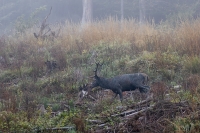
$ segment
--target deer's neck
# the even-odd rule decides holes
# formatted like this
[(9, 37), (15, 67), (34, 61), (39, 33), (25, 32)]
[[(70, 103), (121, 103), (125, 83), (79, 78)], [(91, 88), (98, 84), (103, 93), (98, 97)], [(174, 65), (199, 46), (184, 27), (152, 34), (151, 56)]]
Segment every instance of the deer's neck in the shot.
[(109, 87), (109, 83), (108, 79), (102, 77), (98, 77), (98, 79), (96, 79), (98, 83), (99, 86), (103, 88), (107, 89), (111, 88)]

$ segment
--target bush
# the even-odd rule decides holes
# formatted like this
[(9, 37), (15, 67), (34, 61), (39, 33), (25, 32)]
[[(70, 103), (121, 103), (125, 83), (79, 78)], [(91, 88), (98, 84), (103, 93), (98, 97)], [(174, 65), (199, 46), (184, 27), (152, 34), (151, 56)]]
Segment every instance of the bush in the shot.
[(200, 64), (200, 58), (197, 56), (189, 56), (185, 58), (184, 67), (185, 65), (185, 70), (189, 73), (195, 74), (199, 74), (200, 72), (200, 66), (199, 68)]

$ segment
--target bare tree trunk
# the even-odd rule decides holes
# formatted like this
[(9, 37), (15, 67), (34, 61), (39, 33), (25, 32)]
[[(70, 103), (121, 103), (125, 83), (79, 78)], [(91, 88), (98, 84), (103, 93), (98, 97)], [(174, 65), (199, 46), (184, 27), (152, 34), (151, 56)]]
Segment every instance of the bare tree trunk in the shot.
[(82, 25), (83, 25), (87, 23), (92, 21), (92, 0), (82, 0), (83, 4), (83, 12), (82, 21)]
[(144, 0), (140, 0), (139, 3), (140, 17), (140, 24), (143, 24), (145, 20), (145, 4)]
[(124, 17), (124, 0), (121, 0), (121, 23), (123, 21)]

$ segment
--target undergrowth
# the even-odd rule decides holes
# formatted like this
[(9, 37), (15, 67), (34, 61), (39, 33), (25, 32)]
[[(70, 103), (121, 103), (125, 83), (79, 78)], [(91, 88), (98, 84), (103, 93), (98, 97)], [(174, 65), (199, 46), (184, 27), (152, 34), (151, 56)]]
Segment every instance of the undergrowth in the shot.
[[(199, 80), (192, 84), (190, 78), (197, 79), (200, 74), (200, 38), (200, 19), (177, 23), (175, 27), (166, 26), (147, 23), (142, 26), (133, 20), (127, 20), (122, 23), (116, 20), (110, 18), (106, 20), (92, 23), (84, 27), (67, 22), (62, 28), (60, 36), (53, 39), (37, 39), (33, 36), (33, 32), (39, 32), (38, 28), (28, 29), (22, 34), (14, 34), (10, 36), (2, 36), (0, 40), (0, 92), (0, 131), (7, 132), (17, 131), (22, 132), (34, 132), (34, 130), (42, 130), (46, 128), (71, 126), (75, 126), (78, 132), (87, 132), (91, 127), (82, 119), (102, 117), (103, 116), (107, 118), (111, 126), (120, 121), (107, 116), (112, 112), (117, 112), (116, 107), (121, 105), (116, 99), (113, 101), (104, 97), (96, 102), (92, 102), (86, 99), (83, 100), (84, 104), (80, 107), (75, 105), (78, 98), (78, 89), (80, 85), (90, 82), (96, 62), (103, 62), (99, 75), (106, 77), (112, 77), (120, 74), (142, 72), (148, 74), (150, 78), (150, 84), (157, 100), (165, 100), (167, 93), (172, 102), (188, 101), (194, 105), (194, 114), (195, 112), (195, 105), (199, 103)], [(176, 118), (172, 121), (175, 132), (188, 132), (199, 131), (199, 120), (192, 120), (192, 114), (186, 118)], [(56, 67), (51, 69), (44, 63), (47, 61), (56, 61)], [(177, 85), (181, 86), (179, 92), (175, 92), (172, 88)], [(62, 112), (52, 118), (51, 112), (58, 112)], [(44, 105), (45, 111), (41, 112), (39, 105)], [(111, 94), (108, 94), (109, 99)], [(57, 29), (57, 27), (52, 28)]]

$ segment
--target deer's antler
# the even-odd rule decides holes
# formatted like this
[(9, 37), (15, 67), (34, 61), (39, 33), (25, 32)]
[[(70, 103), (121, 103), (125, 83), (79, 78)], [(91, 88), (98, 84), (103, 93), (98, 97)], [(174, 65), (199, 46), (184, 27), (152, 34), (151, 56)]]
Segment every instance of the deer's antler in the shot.
[(96, 64), (96, 67), (94, 71), (95, 75), (94, 77), (97, 78), (98, 77), (97, 73), (99, 66), (102, 66), (103, 64), (104, 63), (100, 64), (98, 61)]

